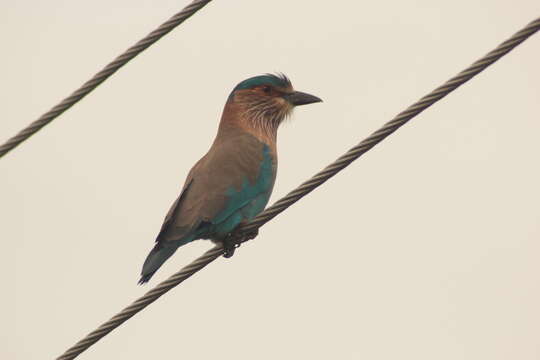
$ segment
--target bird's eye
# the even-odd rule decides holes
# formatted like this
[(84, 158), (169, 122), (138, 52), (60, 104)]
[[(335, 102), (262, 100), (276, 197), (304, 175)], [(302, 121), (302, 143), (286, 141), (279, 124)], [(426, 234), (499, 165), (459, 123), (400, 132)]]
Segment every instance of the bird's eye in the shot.
[(269, 86), (265, 86), (264, 85), (263, 90), (265, 94), (270, 94), (271, 92), (271, 88)]

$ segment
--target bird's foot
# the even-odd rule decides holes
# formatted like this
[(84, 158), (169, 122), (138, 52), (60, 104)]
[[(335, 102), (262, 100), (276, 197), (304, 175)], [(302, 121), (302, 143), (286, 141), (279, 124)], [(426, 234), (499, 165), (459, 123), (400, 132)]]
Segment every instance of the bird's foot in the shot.
[(222, 241), (224, 250), (224, 255), (222, 255), (226, 258), (229, 258), (233, 256), (235, 251), (240, 245), (234, 241), (234, 238), (231, 233), (226, 236)]
[(251, 231), (243, 234), (243, 242), (246, 241), (251, 240), (258, 236), (259, 231), (260, 230), (256, 229)]
[(233, 233), (228, 234), (223, 240), (222, 242), (224, 249), (224, 257), (229, 258), (233, 256), (236, 249), (241, 246), (241, 243), (246, 241), (254, 239), (258, 234), (258, 229), (255, 230), (248, 232), (242, 234), (242, 241), (243, 242), (239, 243), (235, 241), (238, 237), (233, 236)]
[[(260, 229), (256, 228), (253, 230), (249, 231), (241, 232), (241, 239), (240, 243), (241, 243), (254, 239), (257, 235), (258, 237), (259, 230)], [(240, 227), (249, 223), (249, 221), (243, 221), (240, 223)]]

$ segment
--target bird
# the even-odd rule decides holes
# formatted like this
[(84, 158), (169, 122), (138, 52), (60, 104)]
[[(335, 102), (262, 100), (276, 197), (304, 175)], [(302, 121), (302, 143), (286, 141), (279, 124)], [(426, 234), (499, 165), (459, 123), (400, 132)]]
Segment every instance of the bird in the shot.
[(216, 136), (209, 150), (192, 168), (188, 174), (180, 194), (168, 212), (153, 247), (143, 264), (139, 284), (146, 283), (167, 259), (172, 256), (179, 247), (198, 239), (209, 239), (216, 243), (222, 243), (225, 249), (225, 257), (230, 257), (234, 252), (234, 244), (230, 244), (227, 240), (236, 227), (247, 222), (263, 211), (269, 200), (275, 182), (277, 169), (277, 131), (279, 126), (292, 112), (296, 106), (322, 102), (319, 97), (306, 93), (294, 90), (289, 78), (281, 73), (255, 76), (242, 81), (235, 86), (226, 101)]

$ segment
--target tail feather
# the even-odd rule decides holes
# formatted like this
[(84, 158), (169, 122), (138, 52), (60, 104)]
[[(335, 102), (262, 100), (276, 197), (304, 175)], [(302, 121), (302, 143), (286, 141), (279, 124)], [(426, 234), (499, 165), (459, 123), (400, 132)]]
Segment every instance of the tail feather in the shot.
[(138, 283), (141, 285), (149, 281), (154, 274), (168, 258), (174, 254), (178, 247), (174, 244), (168, 244), (164, 245), (162, 242), (158, 242), (151, 251), (148, 255), (144, 263), (142, 268), (141, 277)]

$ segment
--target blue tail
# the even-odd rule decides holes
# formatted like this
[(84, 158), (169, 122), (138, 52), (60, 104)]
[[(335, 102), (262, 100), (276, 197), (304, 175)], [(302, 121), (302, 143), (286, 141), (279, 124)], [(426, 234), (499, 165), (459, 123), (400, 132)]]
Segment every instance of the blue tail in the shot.
[(151, 251), (148, 255), (144, 263), (142, 268), (141, 277), (138, 283), (141, 285), (149, 281), (154, 274), (168, 258), (174, 254), (178, 247), (178, 244), (163, 244), (163, 242), (158, 242)]

